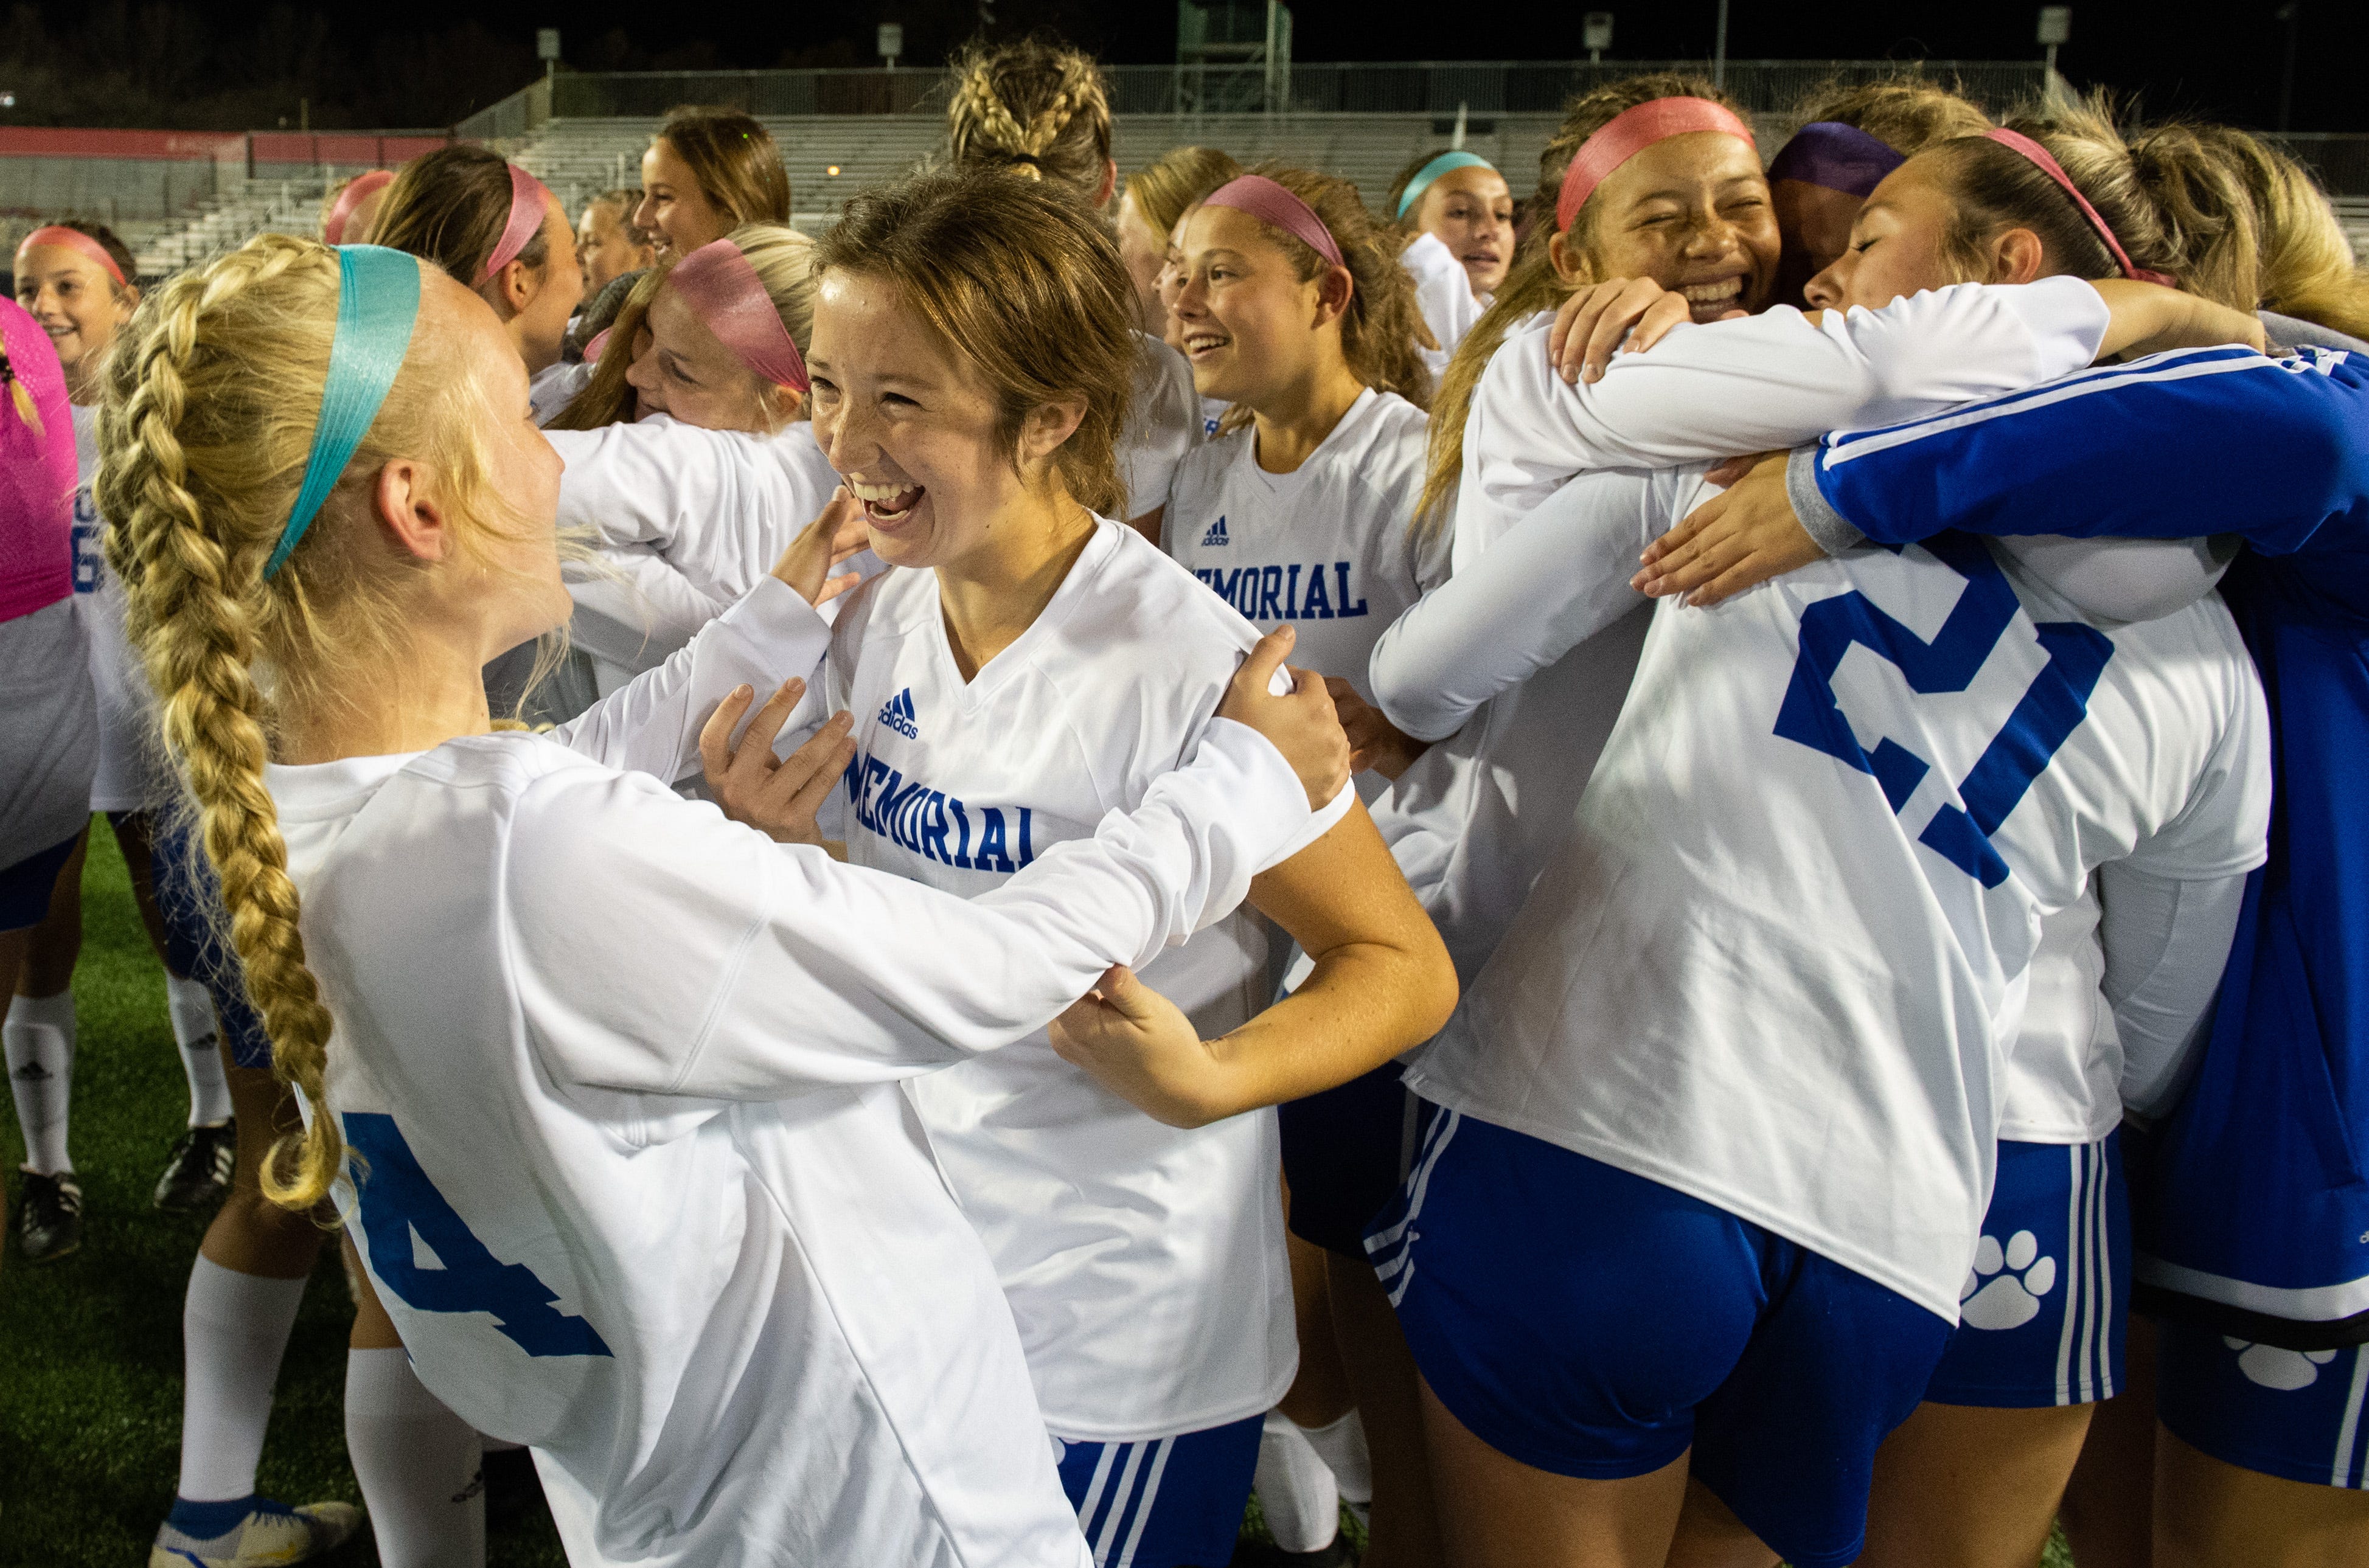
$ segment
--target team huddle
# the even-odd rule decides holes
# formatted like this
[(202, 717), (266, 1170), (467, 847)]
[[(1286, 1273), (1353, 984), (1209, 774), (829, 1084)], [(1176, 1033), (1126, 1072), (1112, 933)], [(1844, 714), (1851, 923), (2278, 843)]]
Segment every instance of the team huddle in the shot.
[[(101, 224), (36, 229), (0, 316), (0, 639), (12, 692), (0, 803), (0, 971), (17, 976), (5, 1042), (28, 1157), (12, 1233), (35, 1263), (82, 1237), (67, 1133), (81, 864), (92, 811), (109, 812), (163, 963), (192, 1102), (156, 1202), (222, 1201), (189, 1282), (181, 1473), (152, 1564), (297, 1562), (340, 1547), (363, 1512), (257, 1494), (278, 1362), (325, 1237), (353, 1286), (345, 1430), (383, 1562), (483, 1563), (486, 1470), (531, 1463), (571, 1562), (1151, 1568), (1305, 1564), (2036, 1564), (2059, 1516), (2082, 1565), (2360, 1562), (2369, 1551), (2368, 1024), (2354, 1015), (2369, 694), (2369, 282), (2307, 171), (2251, 134), (2059, 97), (2006, 118), (1915, 76), (1821, 93), (1775, 154), (1709, 81), (1644, 74), (1573, 99), (1528, 192), (1461, 147), (1417, 157), (1378, 205), (1335, 176), (1184, 147), (1122, 177), (1093, 63), (1041, 41), (971, 51), (953, 67), (944, 153), (806, 235), (766, 129), (735, 110), (680, 109), (578, 224), (532, 173), (461, 144), (334, 191), (316, 239), (270, 234), (151, 287)], [(1236, 1551), (1253, 1491), (1272, 1544)]]

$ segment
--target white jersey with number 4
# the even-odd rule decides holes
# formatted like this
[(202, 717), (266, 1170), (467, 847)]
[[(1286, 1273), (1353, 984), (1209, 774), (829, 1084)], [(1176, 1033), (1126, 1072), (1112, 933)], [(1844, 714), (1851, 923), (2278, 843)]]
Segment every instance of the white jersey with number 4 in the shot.
[(271, 770), (310, 960), (335, 1016), (326, 1098), (363, 1168), (343, 1199), (367, 1267), (428, 1388), (479, 1429), (531, 1446), (573, 1563), (1084, 1567), (1089, 1554), (1055, 1471), (1006, 1305), (978, 1242), (948, 1195), (896, 1082), (976, 1057), (1044, 1024), (1114, 961), (1140, 963), (1232, 905), (1256, 869), (1314, 820), (1287, 764), (1248, 729), (1214, 720), (1192, 764), (1158, 781), (1135, 816), (1109, 818), (970, 903), (771, 840), (663, 788), (721, 690), (815, 665), (826, 634), (808, 606), (767, 582), (676, 658), (553, 736), (464, 737), (427, 752)]
[[(907, 1087), (958, 1199), (986, 1242), (1017, 1321), (1047, 1426), (1063, 1438), (1128, 1441), (1196, 1431), (1262, 1413), (1284, 1393), (1297, 1363), (1279, 1197), (1276, 1113), (1265, 1109), (1192, 1130), (1162, 1126), (1099, 1085), (1037, 1036)], [(1116, 810), (1127, 809), (1193, 750), (1256, 633), (1131, 529), (1104, 520), (1034, 624), (966, 681), (954, 659), (934, 573), (896, 570), (861, 588), (838, 620), (818, 712), (851, 711), (858, 751), (847, 773), (844, 826), (849, 859), (964, 895), (990, 889)], [(1265, 1004), (1266, 945), (1259, 923), (1245, 910), (1216, 923), (1142, 972), (1210, 1037), (1239, 1025)], [(1291, 848), (1311, 841), (1355, 803), (1346, 790)]]

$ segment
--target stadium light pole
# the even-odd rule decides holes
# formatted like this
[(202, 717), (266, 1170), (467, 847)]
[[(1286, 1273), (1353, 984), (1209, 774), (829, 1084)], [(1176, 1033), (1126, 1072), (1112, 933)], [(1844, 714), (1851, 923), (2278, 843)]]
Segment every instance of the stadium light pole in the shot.
[(1712, 77), (1713, 86), (1723, 87), (1727, 48), (1729, 0), (1718, 0)]

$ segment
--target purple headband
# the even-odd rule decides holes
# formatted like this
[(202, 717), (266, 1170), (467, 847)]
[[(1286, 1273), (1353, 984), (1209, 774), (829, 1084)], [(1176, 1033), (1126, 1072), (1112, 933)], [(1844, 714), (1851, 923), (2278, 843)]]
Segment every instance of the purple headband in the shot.
[(1221, 186), (1204, 200), (1203, 205), (1230, 207), (1242, 212), (1302, 241), (1334, 267), (1346, 267), (1337, 241), (1312, 208), (1279, 183), (1264, 176), (1253, 174), (1242, 176)]
[(2108, 224), (2048, 151), (2036, 141), (2008, 129), (1994, 129), (1983, 133), (1986, 138), (2009, 148), (2041, 169), (2070, 198), (2111, 253), (2125, 278), (2176, 288), (2176, 280), (2166, 274), (2136, 268)]
[(1791, 179), (1866, 200), (1883, 177), (1906, 161), (1904, 155), (1881, 140), (1855, 127), (1837, 121), (1818, 121), (1804, 125), (1781, 147), (1768, 171), (1770, 182)]
[(668, 283), (689, 303), (713, 333), (762, 380), (804, 394), (811, 383), (803, 358), (756, 271), (740, 249), (727, 238), (713, 241), (684, 257), (668, 276)]
[(476, 281), (480, 285), (495, 277), (503, 267), (513, 261), (540, 231), (546, 216), (545, 206), (554, 198), (539, 179), (513, 163), (507, 166), (512, 191), (508, 223), (499, 240), (487, 258)]

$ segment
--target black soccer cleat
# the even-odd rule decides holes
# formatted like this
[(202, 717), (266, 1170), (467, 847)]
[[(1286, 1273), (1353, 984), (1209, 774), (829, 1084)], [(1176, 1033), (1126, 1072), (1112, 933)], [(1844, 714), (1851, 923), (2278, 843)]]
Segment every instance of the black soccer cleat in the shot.
[(72, 1173), (51, 1175), (22, 1170), (24, 1190), (18, 1203), (14, 1227), (21, 1253), (29, 1264), (47, 1263), (66, 1256), (77, 1249), (83, 1237), (83, 1195)]
[(166, 1212), (189, 1212), (216, 1201), (228, 1192), (235, 1162), (235, 1124), (234, 1118), (218, 1124), (188, 1128), (173, 1143), (166, 1166), (154, 1189), (154, 1207)]

